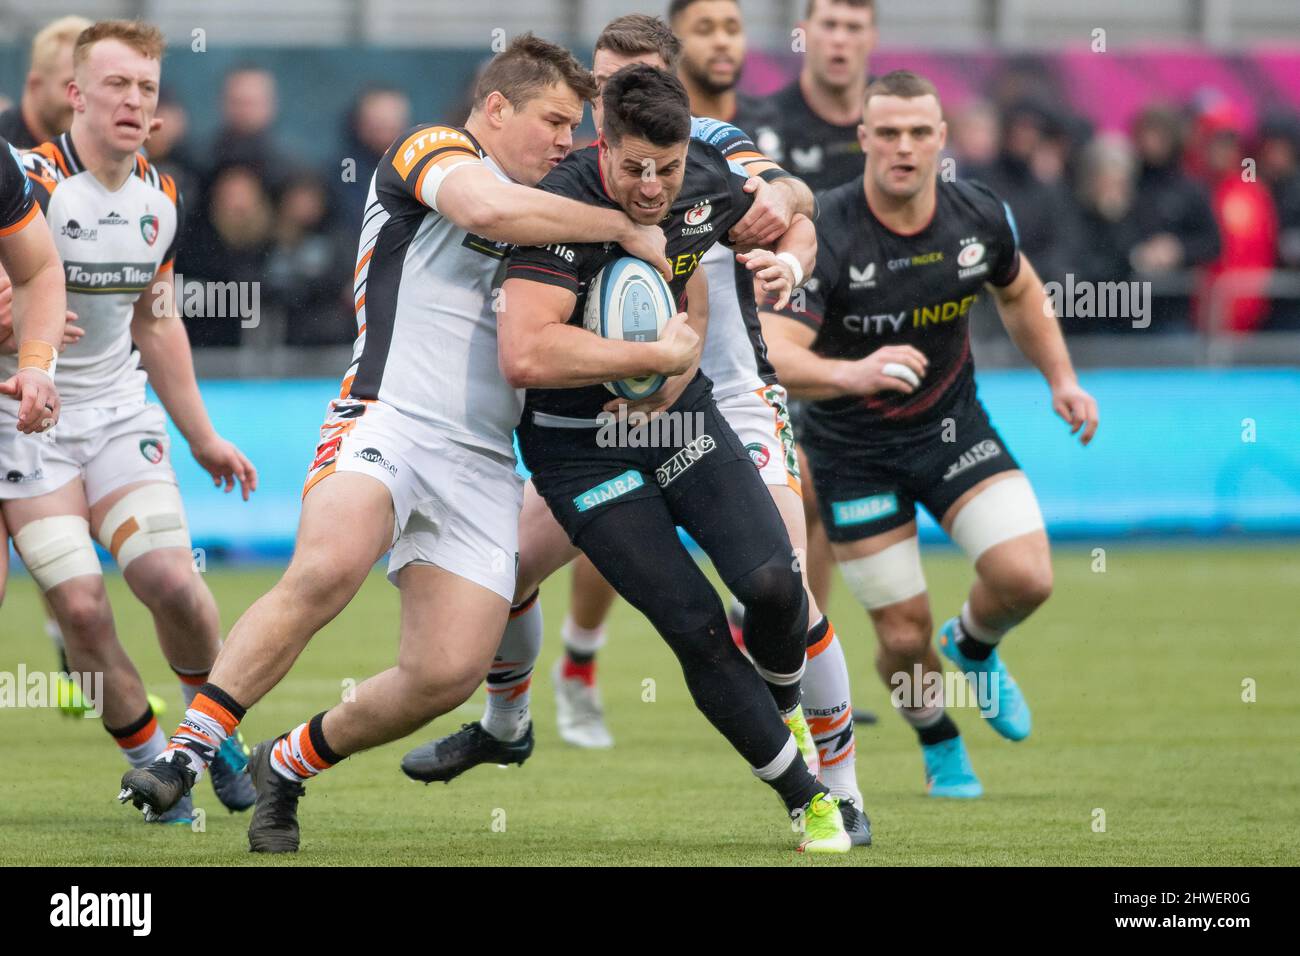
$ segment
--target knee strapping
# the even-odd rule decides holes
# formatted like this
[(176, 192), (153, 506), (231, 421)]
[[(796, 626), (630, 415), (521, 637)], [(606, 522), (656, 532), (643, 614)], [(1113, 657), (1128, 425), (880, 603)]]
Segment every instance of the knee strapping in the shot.
[(926, 584), (922, 568), (917, 537), (911, 536), (874, 554), (838, 563), (849, 590), (867, 610), (873, 610), (903, 601), (925, 592)]
[(113, 555), (120, 568), (124, 569), (137, 558), (151, 551), (169, 548), (191, 548), (191, 541), (179, 492), (176, 486), (168, 483), (150, 483), (131, 491), (113, 506), (105, 517), (99, 532), (100, 543)]
[(14, 537), (15, 544), (27, 568), (43, 592), (47, 592), (56, 586), (75, 577), (102, 574), (87, 520), (81, 516), (61, 515), (36, 520), (24, 526)]

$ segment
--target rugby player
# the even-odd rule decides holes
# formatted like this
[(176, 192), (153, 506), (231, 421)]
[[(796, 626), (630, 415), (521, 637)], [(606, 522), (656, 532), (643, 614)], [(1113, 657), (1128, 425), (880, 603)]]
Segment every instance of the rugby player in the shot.
[[(612, 746), (595, 684), (595, 656), (605, 637), (603, 623), (616, 593), (586, 557), (573, 546), (531, 484), (526, 487), (521, 529), (521, 566), (512, 613), (487, 682), (487, 705), (481, 720), (408, 753), (402, 768), (417, 779), (447, 781), (480, 763), (524, 763), (535, 744), (529, 714), (531, 675), (542, 646), (542, 608), (535, 595), (541, 579), (578, 554), (574, 569), (571, 608), (562, 628), (566, 651), (552, 670), (561, 738), (580, 747)], [(711, 381), (719, 411), (744, 444), (777, 505), (796, 550), (804, 546), (798, 476), (781, 388), (766, 357), (748, 266), (718, 243), (700, 261), (708, 280), (709, 327), (700, 368)], [(814, 741), (806, 742), (805, 760), (821, 762), (822, 778), (840, 800), (847, 827), (856, 844), (870, 842), (869, 821), (855, 810), (863, 805), (857, 785), (847, 667), (837, 635), (809, 596), (808, 666), (804, 677), (802, 707)], [(639, 63), (666, 69), (675, 65), (683, 45), (664, 21), (646, 15), (627, 15), (610, 22), (596, 41), (592, 67), (598, 87), (623, 66)], [(718, 148), (763, 183), (755, 195), (755, 208), (772, 196), (798, 213), (812, 210), (801, 184), (760, 154), (742, 132), (726, 123), (695, 119), (691, 135)], [(752, 210), (731, 233), (735, 244), (747, 229)], [(603, 116), (596, 100), (597, 128)], [(718, 0), (698, 4), (705, 10)]]
[[(250, 708), (284, 677), (309, 640), (351, 601), (377, 559), (391, 551), (388, 576), (401, 592), (401, 629), (397, 665), (361, 683), (347, 700), (254, 748), (250, 770), (258, 794), (248, 839), (256, 852), (295, 852), (301, 839), (296, 810), (304, 782), (356, 752), (400, 738), (462, 703), (487, 674), (514, 592), (521, 482), (515, 471), (511, 432), (520, 417), (523, 395), (502, 378), (497, 351), (497, 276), (512, 243), (606, 242), (670, 271), (663, 232), (654, 223), (640, 224), (618, 209), (599, 210), (531, 187), (566, 157), (594, 88), (589, 74), (566, 50), (526, 33), (493, 60), (477, 81), (472, 112), (464, 126), (420, 124), (393, 143), (370, 182), (354, 277), (358, 335), (353, 361), (329, 410), (306, 482), (295, 553), (282, 579), (236, 622), (206, 684), (175, 732), (168, 752), (146, 769), (125, 775), (120, 796), (156, 816), (180, 800)], [(628, 343), (587, 336), (602, 381), (635, 375), (680, 373), (696, 361), (700, 342), (681, 314), (657, 343)]]
[[(798, 23), (805, 45), (799, 76), (768, 100), (768, 114), (750, 131), (763, 150), (807, 181), (817, 193), (860, 178), (862, 171), (862, 154), (858, 136), (863, 98), (869, 76), (869, 59), (877, 40), (874, 0), (808, 0), (804, 19)], [(834, 563), (827, 534), (821, 522), (810, 465), (800, 445), (799, 463), (804, 481), (804, 506), (808, 540), (807, 571), (810, 589), (822, 606), (829, 606)], [(797, 437), (802, 435), (802, 402), (795, 400), (789, 405)], [(876, 716), (860, 709), (854, 714), (857, 721), (873, 723)]]
[[(503, 291), (501, 369), (512, 383), (529, 389), (517, 437), (534, 485), (572, 542), (636, 609), (644, 613), (677, 656), (696, 706), (805, 825), (803, 852), (846, 852), (851, 846), (836, 800), (806, 765), (795, 737), (809, 737), (801, 714), (799, 682), (804, 669), (807, 604), (796, 557), (778, 511), (738, 437), (722, 418), (711, 396), (711, 382), (696, 368), (669, 381), (649, 403), (668, 424), (646, 448), (600, 441), (602, 412), (610, 405), (600, 372), (581, 353), (591, 334), (579, 327), (590, 282), (618, 252), (591, 244), (519, 248), (512, 254)], [(574, 155), (542, 181), (541, 187), (600, 207), (620, 207), (640, 222), (664, 224), (675, 296), (701, 297), (699, 261), (743, 216), (753, 203), (744, 170), (692, 134), (689, 100), (679, 80), (666, 71), (637, 63), (613, 74), (603, 86), (600, 142)], [(758, 249), (746, 258), (762, 266), (754, 275), (783, 302), (794, 287), (796, 254), (812, 259), (812, 222), (797, 215), (772, 252)], [(727, 637), (726, 615), (717, 595), (677, 536), (677, 525), (687, 531), (713, 561), (726, 585), (746, 604), (745, 637), (753, 667)], [(563, 388), (557, 388), (551, 368), (564, 368)]]
[[(18, 431), (29, 435), (44, 432), (57, 423), (60, 403), (54, 379), (57, 343), (65, 343), (66, 296), (62, 270), (55, 244), (17, 150), (0, 137), (0, 262), (6, 286), (0, 293), (0, 354), (19, 354), (18, 369), (9, 379), (0, 382), (0, 408), (8, 419), (13, 419)], [(0, 507), (0, 606), (4, 597), (8, 573), (9, 533)], [(16, 299), (22, 322), (11, 316)], [(17, 400), (17, 415), (8, 403)], [(8, 277), (12, 274), (17, 280), (16, 286)]]
[(1011, 338), (1048, 381), (1053, 407), (1087, 445), (1098, 427), (1097, 403), (1080, 387), (1043, 285), (1018, 247), (1015, 222), (1007, 206), (980, 183), (937, 181), (937, 160), (947, 138), (938, 95), (928, 79), (896, 70), (867, 88), (860, 142), (867, 157), (863, 178), (822, 194), (817, 265), (802, 302), (764, 317), (764, 328), (779, 375), (792, 392), (810, 399), (801, 440), (810, 458), (819, 503), (840, 571), (873, 622), (878, 639), (877, 669), (922, 745), (929, 794), (938, 797), (977, 797), (983, 792), (941, 694), (927, 693), (926, 681), (941, 677), (942, 667), (931, 643), (931, 613), (917, 545), (916, 504), (924, 505), (974, 563), (977, 578), (962, 609), (940, 628), (939, 648), (973, 683), (982, 716), (1005, 739), (1022, 740), (1031, 730), (1031, 711), (997, 651), (1000, 640), (1048, 598), (1053, 581), (1048, 541), (1033, 490), (978, 400), (969, 339), (969, 310), (984, 289), (992, 295)]
[[(115, 557), (132, 592), (151, 612), (161, 646), (189, 701), (203, 681), (220, 645), (218, 609), (203, 579), (194, 573), (188, 530), (169, 457), (164, 406), (215, 483), (231, 491), (238, 480), (246, 497), (256, 486), (256, 472), (241, 452), (214, 431), (199, 394), (184, 326), (175, 311), (172, 272), (183, 208), (173, 183), (150, 166), (140, 149), (154, 122), (164, 38), (156, 28), (139, 22), (102, 21), (80, 33), (73, 48), (72, 129), (22, 156), (30, 182), (51, 226), (65, 272), (68, 300), (86, 333), (62, 358), (63, 417), (51, 442), (1, 439), (1, 452), (17, 477), (0, 486), (0, 502), (18, 551), (55, 614), (65, 639), (70, 669), (104, 673), (103, 723), (133, 767), (149, 763), (166, 745), (137, 672), (117, 638), (94, 544), (96, 538)], [(233, 739), (212, 778), (218, 797), (232, 811), (252, 806), (253, 792), (241, 770), (246, 757)], [(146, 401), (146, 380), (153, 385), (164, 407)], [(190, 806), (183, 803), (170, 818), (188, 819)]]
[(66, 131), (72, 119), (72, 109), (67, 93), (68, 87), (73, 78), (73, 46), (78, 35), (92, 24), (90, 20), (76, 16), (65, 16), (53, 21), (38, 31), (32, 39), (28, 70), (19, 104), (0, 114), (0, 136), (19, 149), (29, 149), (54, 138)]

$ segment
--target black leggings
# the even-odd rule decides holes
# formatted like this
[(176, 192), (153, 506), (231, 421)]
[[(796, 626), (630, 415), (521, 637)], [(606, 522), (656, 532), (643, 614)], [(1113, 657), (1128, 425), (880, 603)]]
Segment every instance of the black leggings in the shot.
[(765, 766), (775, 759), (790, 737), (765, 682), (730, 640), (725, 611), (716, 591), (679, 539), (675, 526), (683, 526), (711, 558), (726, 584), (747, 607), (746, 646), (762, 668), (781, 673), (797, 671), (803, 659), (806, 606), (801, 579), (782, 520), (749, 460), (703, 464), (689, 480), (673, 484), (660, 495), (629, 500), (609, 507), (580, 529), (575, 541), (611, 585), (649, 620), (677, 656), (696, 706), (754, 768)]

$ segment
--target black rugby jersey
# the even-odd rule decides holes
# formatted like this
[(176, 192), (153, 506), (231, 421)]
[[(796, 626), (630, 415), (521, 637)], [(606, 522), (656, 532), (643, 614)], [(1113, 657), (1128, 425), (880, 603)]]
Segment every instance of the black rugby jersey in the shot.
[[(684, 306), (686, 285), (707, 251), (717, 241), (727, 242), (727, 233), (749, 210), (754, 198), (742, 189), (748, 178), (742, 166), (725, 158), (717, 149), (697, 139), (690, 140), (683, 185), (666, 218), (660, 224), (667, 238), (667, 258), (674, 268), (670, 287), (679, 311)], [(582, 326), (587, 287), (603, 266), (627, 253), (613, 242), (519, 247), (511, 253), (506, 276), (564, 287), (578, 296), (569, 324)], [(571, 154), (543, 179), (538, 188), (592, 205), (620, 208), (606, 191), (598, 158), (598, 146), (594, 145)], [(524, 418), (536, 411), (572, 418), (595, 419), (612, 396), (602, 384), (568, 389), (531, 389), (527, 390)]]
[(762, 116), (746, 117), (751, 126), (740, 126), (749, 134), (762, 152), (794, 175), (802, 179), (816, 192), (830, 189), (862, 176), (865, 160), (857, 135), (858, 123), (839, 125), (824, 120), (807, 105), (797, 78), (765, 101), (766, 110)]
[(18, 152), (5, 140), (0, 137), (0, 237), (18, 232), (34, 217), (37, 204), (35, 193)]
[(847, 396), (809, 403), (804, 434), (815, 442), (822, 437), (857, 444), (880, 432), (882, 426), (918, 426), (939, 421), (959, 401), (971, 394), (974, 369), (970, 351), (969, 320), (971, 309), (987, 282), (1004, 287), (1017, 278), (1021, 264), (1015, 222), (1007, 206), (984, 185), (971, 181), (937, 182), (936, 208), (930, 223), (910, 237), (891, 232), (871, 214), (860, 178), (821, 195), (821, 215), (817, 223), (818, 256), (814, 274), (805, 286), (803, 308), (795, 301), (782, 313), (817, 330), (813, 350), (822, 356), (857, 360), (887, 345), (911, 345), (925, 354), (930, 364), (920, 388), (910, 395), (890, 391), (867, 397)]

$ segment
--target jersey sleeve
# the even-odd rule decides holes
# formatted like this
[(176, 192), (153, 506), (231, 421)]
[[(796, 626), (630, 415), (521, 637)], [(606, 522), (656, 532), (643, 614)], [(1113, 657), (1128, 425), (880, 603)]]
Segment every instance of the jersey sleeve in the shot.
[(746, 214), (754, 203), (755, 194), (746, 192), (744, 186), (750, 176), (736, 160), (727, 159), (723, 173), (728, 197), (727, 208), (717, 226), (719, 241), (726, 245), (730, 246), (729, 232)]
[(1010, 285), (1019, 275), (1021, 260), (1019, 234), (1015, 218), (1008, 204), (982, 183), (970, 182), (980, 194), (990, 229), (995, 237), (994, 248), (989, 250), (990, 271), (988, 282), (994, 286), (1003, 287)]
[[(562, 287), (577, 294), (581, 286), (581, 278), (586, 262), (592, 254), (593, 247), (588, 244), (562, 244), (557, 243), (541, 246), (517, 247), (512, 251), (507, 267), (506, 276)], [(584, 183), (587, 161), (581, 154), (573, 154), (550, 171), (539, 183), (537, 188), (561, 197), (582, 201), (588, 197)]]
[(791, 175), (762, 153), (746, 133), (734, 125), (717, 120), (697, 117), (692, 117), (692, 137), (716, 148), (730, 161), (735, 163), (749, 176), (757, 176), (769, 181), (782, 178), (787, 178)]
[(6, 141), (0, 138), (0, 237), (16, 234), (35, 218), (38, 205), (33, 184), (29, 179), (19, 152)]
[(462, 130), (444, 125), (426, 124), (415, 128), (393, 144), (380, 163), (376, 187), (380, 192), (393, 191), (406, 196), (435, 211), (440, 211), (437, 203), (440, 187), (450, 171), (462, 165), (482, 163), (482, 158), (470, 138)]
[(164, 192), (173, 203), (176, 210), (176, 222), (174, 235), (159, 267), (160, 272), (173, 267), (181, 246), (181, 240), (185, 224), (185, 206), (183, 198), (173, 178), (163, 173), (160, 177), (160, 185)]

